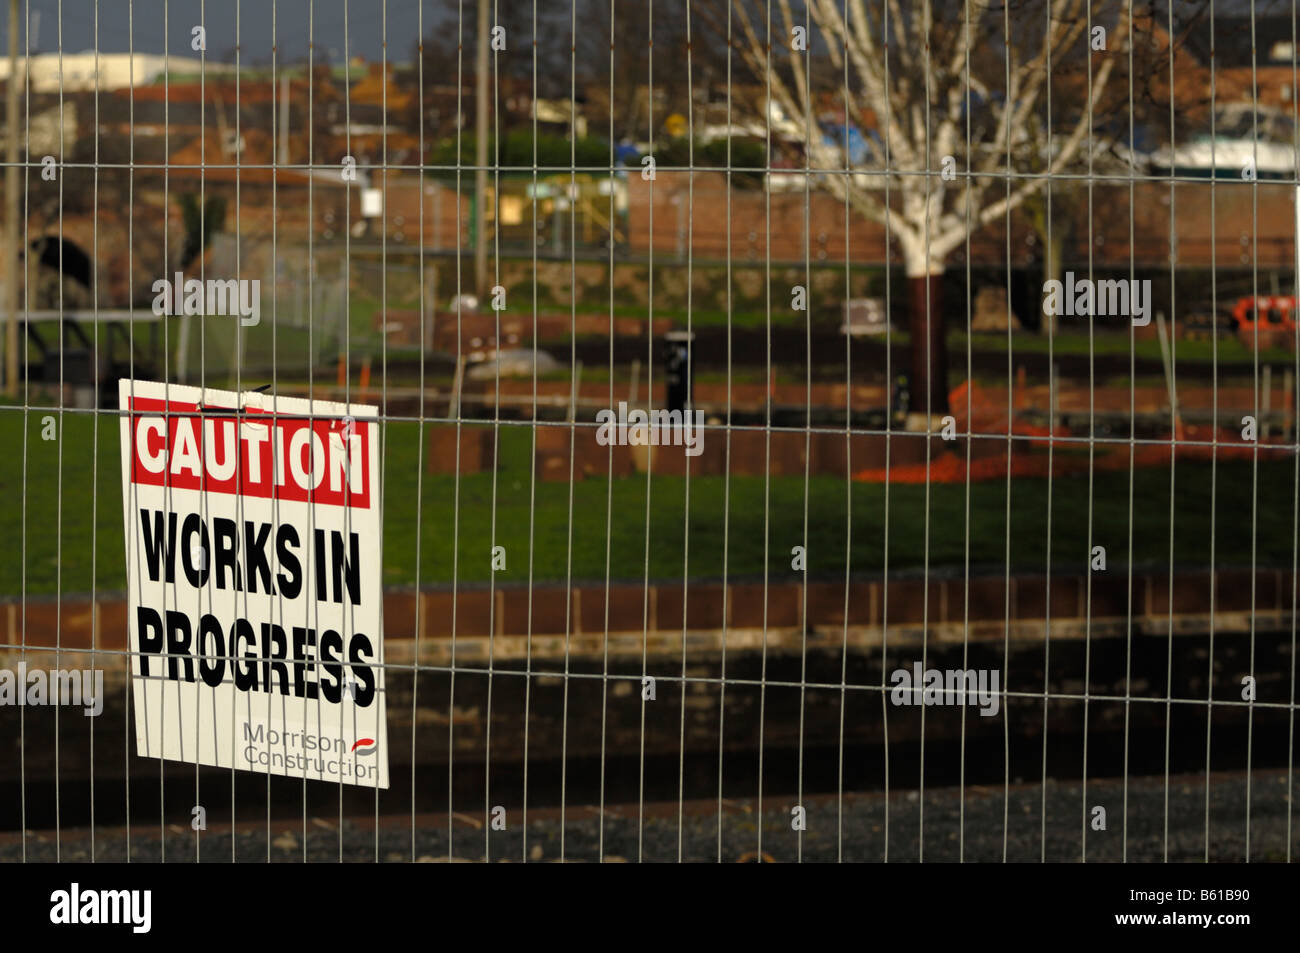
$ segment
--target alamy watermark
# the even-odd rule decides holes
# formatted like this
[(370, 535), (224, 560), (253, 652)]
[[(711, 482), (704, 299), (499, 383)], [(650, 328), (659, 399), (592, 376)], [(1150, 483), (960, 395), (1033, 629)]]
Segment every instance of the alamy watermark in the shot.
[(972, 704), (979, 706), (982, 718), (996, 716), (1000, 708), (999, 674), (997, 670), (955, 669), (951, 670), (923, 669), (920, 661), (913, 663), (912, 669), (897, 669), (891, 675), (891, 702), (897, 706), (923, 705), (927, 706)]
[(135, 934), (150, 933), (152, 894), (150, 889), (83, 889), (78, 882), (72, 882), (68, 890), (55, 890), (50, 894), (51, 907), (48, 920), (54, 925), (128, 925)]
[(1064, 282), (1054, 279), (1043, 282), (1043, 312), (1052, 316), (1122, 316), (1131, 318), (1133, 326), (1147, 326), (1151, 319), (1152, 293), (1150, 279), (1137, 280), (1107, 279), (1095, 281), (1087, 278), (1076, 279), (1074, 273), (1067, 271)]
[(0, 706), (17, 706), (21, 707), (54, 705), (83, 707), (85, 717), (95, 717), (102, 713), (104, 701), (103, 670), (56, 670), (28, 669), (26, 663), (19, 663), (16, 673), (8, 669), (0, 669)]
[(158, 316), (239, 315), (242, 326), (256, 326), (260, 321), (260, 280), (232, 279), (185, 279), (182, 272), (176, 272), (173, 280), (161, 278), (152, 283), (151, 290), (156, 294), (152, 304), (153, 313)]
[(634, 408), (629, 411), (626, 402), (620, 401), (616, 414), (613, 409), (602, 409), (596, 415), (597, 428), (596, 437), (598, 445), (665, 446), (684, 446), (686, 456), (699, 456), (703, 451), (704, 414), (702, 410), (649, 410)]

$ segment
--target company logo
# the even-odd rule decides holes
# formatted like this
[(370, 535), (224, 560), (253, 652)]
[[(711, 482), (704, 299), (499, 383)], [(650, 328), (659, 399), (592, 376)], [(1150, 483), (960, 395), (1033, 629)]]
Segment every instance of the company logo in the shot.
[(130, 924), (135, 933), (148, 933), (151, 928), (151, 890), (82, 890), (77, 882), (73, 882), (68, 890), (58, 890), (51, 893), (50, 923), (64, 925), (93, 924)]
[(377, 778), (381, 765), (358, 760), (377, 752), (378, 745), (375, 739), (367, 737), (360, 738), (350, 745), (343, 737), (318, 734), (310, 731), (278, 730), (259, 724), (245, 723), (243, 727), (243, 761), (251, 770), (282, 769), (281, 773), (304, 774), (309, 777), (341, 777), (351, 783)]

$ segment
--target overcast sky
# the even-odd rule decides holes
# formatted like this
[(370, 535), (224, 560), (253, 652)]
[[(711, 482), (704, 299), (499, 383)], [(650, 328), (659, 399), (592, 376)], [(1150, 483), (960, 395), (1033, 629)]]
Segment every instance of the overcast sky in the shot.
[[(236, 45), (236, 2), (239, 6), (239, 35), (245, 63), (256, 64), (271, 60), (273, 9), (276, 15), (276, 38), (282, 53), (291, 62), (307, 56), (309, 10), (315, 6), (313, 33), (318, 52), (325, 49), (333, 62), (342, 62), (345, 51), (378, 61), (384, 32), (383, 9), (387, 7), (387, 35), (390, 61), (410, 61), (419, 31), (419, 7), (423, 4), (425, 33), (435, 28), (445, 15), (447, 0), (329, 0), (227, 0), (100, 0), (22, 0), (20, 6), (30, 10), (33, 52), (80, 52), (98, 47), (101, 52), (127, 52), (133, 36), (136, 51), (161, 54), (164, 47), (164, 12), (170, 53), (189, 56), (192, 26), (206, 23), (208, 56), (220, 59)], [(8, 2), (0, 2), (0, 56), (8, 50)], [(464, 0), (467, 32), (474, 24), (475, 0)], [(95, 9), (98, 7), (98, 44), (95, 39)], [(25, 37), (19, 32), (19, 53), (24, 51)], [(134, 9), (133, 29), (128, 14)]]
[[(463, 12), (466, 41), (473, 35), (477, 0), (205, 0), (63, 0), (20, 0), (20, 7), (31, 11), (32, 52), (80, 52), (98, 47), (103, 52), (127, 52), (133, 38), (136, 51), (161, 54), (164, 48), (164, 13), (171, 54), (191, 55), (191, 28), (198, 23), (206, 23), (209, 56), (222, 61), (237, 43), (235, 8), (239, 8), (238, 36), (243, 48), (243, 62), (254, 66), (271, 62), (273, 11), (277, 21), (276, 38), (283, 57), (293, 63), (308, 55), (309, 11), (315, 10), (311, 32), (318, 52), (326, 51), (331, 61), (338, 64), (347, 55), (359, 54), (370, 60), (380, 60), (385, 35), (389, 43), (388, 56), (392, 62), (411, 62), (423, 12), (424, 34), (443, 28), (454, 33), (458, 11)], [(656, 22), (684, 16), (687, 0), (656, 0), (651, 4)], [(1216, 18), (1249, 15), (1252, 0), (1217, 0), (1214, 6)], [(540, 17), (568, 21), (570, 4), (565, 0), (537, 0)], [(1254, 0), (1255, 13), (1260, 17), (1290, 12), (1290, 0)], [(0, 0), (0, 55), (7, 53), (8, 2)], [(525, 24), (530, 19), (527, 1), (509, 5), (521, 8)], [(797, 20), (803, 19), (801, 0), (793, 0)], [(98, 7), (98, 44), (95, 38), (95, 9)], [(760, 10), (766, 6), (765, 0), (754, 0)], [(20, 32), (19, 52), (26, 47)], [(127, 16), (134, 9), (133, 29)]]

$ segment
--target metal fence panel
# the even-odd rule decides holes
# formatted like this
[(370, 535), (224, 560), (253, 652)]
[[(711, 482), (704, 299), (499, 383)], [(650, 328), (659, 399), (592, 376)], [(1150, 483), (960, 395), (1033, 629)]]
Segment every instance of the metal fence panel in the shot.
[[(396, 0), (210, 4), (180, 0), (13, 0), (7, 36), (4, 442), (1, 589), (0, 720), (17, 756), (1, 769), (0, 855), (6, 859), (1179, 860), (1292, 859), (1300, 381), (1300, 177), (1295, 6), (1134, 5), (1090, 0), (867, 2)], [(139, 756), (133, 741), (141, 648), (133, 641), (119, 478), (119, 379), (375, 406), (381, 430), (383, 661), (391, 787), (382, 790)], [(104, 678), (83, 719), (58, 692), (73, 670)], [(213, 309), (212, 280), (251, 307)], [(201, 659), (251, 665), (233, 650)]]

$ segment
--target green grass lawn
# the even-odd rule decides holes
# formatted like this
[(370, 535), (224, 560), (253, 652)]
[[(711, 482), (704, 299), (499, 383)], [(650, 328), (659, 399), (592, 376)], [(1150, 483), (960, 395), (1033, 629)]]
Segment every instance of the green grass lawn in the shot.
[[(282, 312), (274, 322), (269, 305), (257, 326), (239, 327), (223, 316), (192, 323), (185, 358), (187, 377), (221, 387), (235, 387), (237, 334), (242, 338), (244, 378), (265, 382), (275, 374), (280, 381), (306, 380), (308, 367), (314, 367), (316, 380), (333, 381), (335, 359), (345, 347), (354, 364), (369, 356), (376, 376), (385, 354), (392, 360), (418, 358), (418, 348), (387, 346), (374, 327), (373, 315), (384, 306), (380, 298), (364, 290), (355, 290), (348, 298), (348, 339), (341, 342), (339, 320), (315, 314), (308, 329), (306, 316)], [(1108, 330), (1089, 337), (1086, 331), (1073, 328), (1059, 331), (1050, 345), (1055, 358), (1094, 358), (1102, 362), (1135, 354), (1138, 359), (1158, 364), (1161, 358), (1158, 340), (1131, 341), (1127, 332)], [(1009, 344), (1005, 333), (968, 334), (955, 330), (946, 337), (953, 387), (963, 378), (967, 352), (1005, 362)], [(692, 325), (698, 329), (729, 326), (740, 337), (766, 334), (769, 318), (764, 312), (738, 311), (728, 312), (696, 308), (691, 311)], [(1221, 379), (1253, 380), (1254, 352), (1234, 335), (1221, 335), (1216, 346)], [(170, 318), (157, 326), (157, 378), (178, 373), (184, 318)], [(1210, 340), (1177, 340), (1174, 356), (1178, 367), (1209, 366), (1215, 359), (1215, 345)], [(1045, 335), (1026, 331), (1014, 333), (1010, 343), (1011, 359), (1048, 356), (1049, 341)], [(773, 370), (781, 382), (804, 382), (807, 368), (800, 355), (773, 355)], [(565, 366), (541, 377), (547, 380), (568, 380), (568, 332), (538, 344)], [(762, 363), (732, 367), (731, 379), (738, 382), (766, 381), (768, 369)], [(695, 380), (709, 382), (728, 379), (720, 357), (712, 364), (700, 357)], [(1283, 348), (1263, 348), (1259, 362), (1295, 368), (1296, 356)], [(770, 317), (772, 327), (805, 328), (806, 317), (775, 308)], [(418, 382), (418, 373), (410, 369), (391, 370), (390, 383), (408, 387)], [(127, 350), (101, 332), (99, 346), (125, 363)], [(686, 310), (655, 308), (656, 318), (671, 318), (680, 329), (686, 327)], [(843, 365), (843, 349), (818, 356), (818, 368)], [(398, 310), (419, 308), (418, 299), (393, 296), (386, 307)], [(136, 328), (136, 343), (143, 360), (150, 356), (148, 330)], [(887, 339), (897, 348), (905, 350), (910, 342), (907, 331), (894, 328)], [(585, 381), (607, 380), (609, 368), (584, 366)], [(38, 322), (35, 329), (49, 341), (58, 340), (54, 322)], [(814, 319), (815, 330), (837, 332), (839, 320)], [(619, 307), (616, 314), (646, 318), (645, 309)], [(1005, 378), (983, 372), (976, 378), (995, 385)], [(579, 335), (586, 343), (608, 341), (604, 335)], [(871, 340), (883, 356), (885, 335)], [(1163, 377), (1145, 375), (1145, 383), (1163, 384)], [(526, 334), (520, 346), (526, 349), (533, 345)], [(451, 379), (445, 374), (435, 380), (445, 386)], [(1041, 381), (1041, 371), (1035, 371), (1035, 382)], [(39, 360), (33, 348), (30, 359)]]
[[(652, 477), (648, 520), (645, 475), (613, 481), (611, 519), (606, 519), (609, 484), (598, 478), (568, 483), (537, 483), (535, 507), (530, 509), (530, 429), (502, 425), (493, 539), (493, 474), (469, 474), (459, 479), (459, 525), (455, 527), (457, 482), (454, 476), (424, 474), (421, 494), (417, 494), (419, 425), (389, 424), (384, 455), (384, 581), (391, 586), (415, 584), (415, 548), (420, 547), (420, 584), (450, 583), (457, 549), (461, 582), (485, 582), (490, 574), (489, 552), (493, 543), (507, 547), (507, 570), (496, 581), (519, 584), (528, 579), (530, 511), (533, 517), (533, 579), (562, 582), (571, 559), (573, 579), (604, 579), (607, 540), (612, 578), (639, 581), (645, 571), (647, 521), (650, 578), (717, 578), (723, 574), (727, 487), (723, 477), (695, 477), (688, 483), (683, 477)], [(0, 488), (11, 502), (0, 511), (0, 598), (32, 594), (125, 588), (117, 418), (99, 416), (96, 478), (92, 448), (96, 416), (65, 413), (60, 441), (41, 440), (43, 408), (24, 414), (0, 407)], [(790, 549), (808, 539), (810, 577), (843, 578), (847, 531), (851, 528), (851, 571), (879, 571), (885, 558), (885, 486), (815, 476), (808, 485), (808, 530), (803, 527), (805, 481), (798, 477), (732, 477), (730, 481), (727, 571), (731, 577), (763, 575), (765, 546), (772, 580), (791, 578)], [(1107, 547), (1110, 573), (1123, 572), (1131, 528), (1135, 565), (1167, 566), (1169, 541), (1169, 469), (1138, 470), (1130, 510), (1127, 472), (1095, 474), (1093, 493), (1093, 542)], [(1295, 461), (1274, 451), (1260, 453), (1256, 552), (1260, 565), (1291, 565)], [(1252, 467), (1249, 461), (1220, 462), (1217, 477), (1216, 565), (1250, 565), (1252, 538)], [(1211, 473), (1209, 464), (1179, 463), (1175, 499), (1175, 557), (1178, 564), (1204, 566), (1210, 563)], [(1053, 570), (1084, 572), (1087, 549), (1088, 481), (1086, 475), (1053, 480)], [(1010, 558), (1013, 568), (1042, 572), (1046, 557), (1047, 480), (1019, 480), (1012, 484)], [(1006, 483), (997, 480), (971, 486), (969, 546), (973, 567), (1001, 571), (1007, 544)], [(920, 569), (925, 557), (925, 486), (892, 486), (889, 492), (890, 572)], [(965, 544), (965, 486), (931, 486), (929, 548), (930, 571), (961, 571)]]

